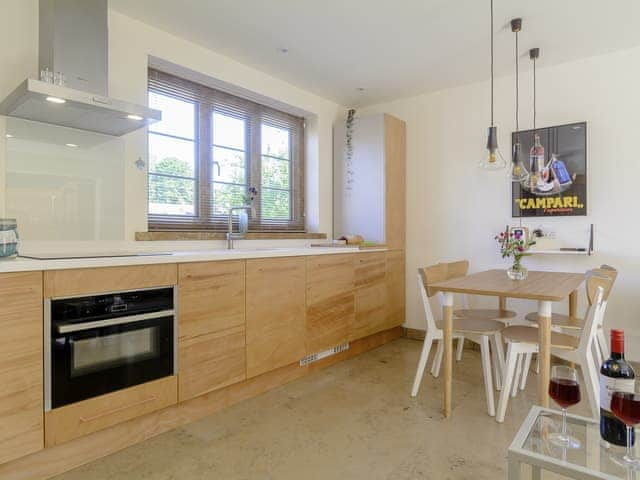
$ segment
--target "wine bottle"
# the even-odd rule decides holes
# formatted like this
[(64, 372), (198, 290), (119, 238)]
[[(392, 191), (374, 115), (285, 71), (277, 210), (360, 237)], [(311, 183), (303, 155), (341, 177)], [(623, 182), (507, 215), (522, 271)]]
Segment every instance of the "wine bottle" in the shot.
[[(626, 426), (622, 421), (615, 417), (611, 410), (611, 398), (614, 391), (634, 392), (635, 373), (632, 367), (625, 361), (624, 350), (624, 330), (611, 329), (611, 356), (602, 364), (600, 371), (600, 431), (602, 439), (611, 444), (622, 446), (626, 446)], [(634, 441), (634, 434), (632, 434), (632, 444)]]
[(545, 150), (541, 143), (539, 134), (534, 134), (534, 144), (531, 148), (529, 157), (530, 163), (530, 173), (531, 190), (533, 191), (541, 179), (542, 171), (545, 165)]

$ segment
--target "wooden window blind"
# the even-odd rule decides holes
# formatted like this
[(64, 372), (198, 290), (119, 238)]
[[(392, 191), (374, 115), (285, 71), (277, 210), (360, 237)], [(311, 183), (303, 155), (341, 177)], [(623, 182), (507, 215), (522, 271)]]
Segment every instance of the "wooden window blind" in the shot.
[(150, 68), (148, 78), (149, 106), (162, 110), (163, 121), (150, 125), (148, 136), (149, 158), (149, 230), (226, 230), (229, 208), (245, 205), (249, 187), (255, 187), (258, 192), (253, 201), (255, 215), (250, 216), (249, 231), (304, 231), (304, 119), (275, 109)]

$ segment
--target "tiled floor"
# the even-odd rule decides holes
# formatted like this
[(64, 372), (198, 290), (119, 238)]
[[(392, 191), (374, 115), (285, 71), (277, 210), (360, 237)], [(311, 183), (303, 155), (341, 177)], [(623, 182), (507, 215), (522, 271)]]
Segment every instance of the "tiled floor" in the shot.
[[(208, 417), (57, 477), (57, 480), (91, 480), (124, 479), (156, 480), (315, 479), (493, 479), (506, 478), (506, 449), (535, 398), (536, 375), (532, 373), (526, 392), (511, 400), (506, 422), (501, 425), (487, 415), (478, 351), (466, 351), (463, 361), (455, 365), (453, 417), (445, 421), (441, 414), (442, 380), (426, 376), (419, 396), (415, 400), (408, 396), (422, 342), (400, 339), (382, 347), (279, 388)], [(586, 414), (587, 406), (585, 401), (573, 411)]]

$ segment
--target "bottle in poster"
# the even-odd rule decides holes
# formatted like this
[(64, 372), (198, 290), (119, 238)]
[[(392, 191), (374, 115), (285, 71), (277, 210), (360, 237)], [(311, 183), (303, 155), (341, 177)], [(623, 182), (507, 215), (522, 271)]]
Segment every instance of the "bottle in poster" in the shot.
[(552, 158), (550, 164), (551, 170), (554, 177), (561, 186), (569, 185), (573, 183), (573, 182), (565, 163), (554, 154), (552, 154)]

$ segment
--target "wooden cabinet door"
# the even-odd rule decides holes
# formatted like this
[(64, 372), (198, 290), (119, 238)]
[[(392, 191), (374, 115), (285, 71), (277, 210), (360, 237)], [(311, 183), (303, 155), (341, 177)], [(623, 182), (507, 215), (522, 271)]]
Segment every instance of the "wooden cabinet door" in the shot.
[(0, 464), (42, 449), (44, 445), (43, 408), (43, 283), (42, 272), (0, 273), (0, 374)]
[(273, 258), (247, 260), (246, 271), (246, 330), (247, 352), (247, 379), (298, 361), (306, 355), (305, 340), (305, 297), (306, 263), (305, 257)]
[(386, 260), (385, 252), (371, 252), (369, 253), (361, 253), (354, 256), (355, 274), (355, 318), (349, 329), (349, 340), (354, 340), (365, 337), (385, 329), (387, 309)]
[(402, 250), (387, 251), (386, 270), (387, 300), (386, 328), (390, 328), (402, 325), (405, 320), (405, 252)]
[(348, 337), (349, 326), (355, 320), (355, 295), (354, 260), (352, 255), (320, 255), (307, 258), (306, 309), (306, 348), (307, 354), (316, 353), (338, 345), (347, 341)]
[(178, 275), (179, 299), (178, 304), (179, 360), (179, 401), (198, 396), (210, 391), (244, 380), (246, 376), (245, 337), (245, 260), (179, 264)]

